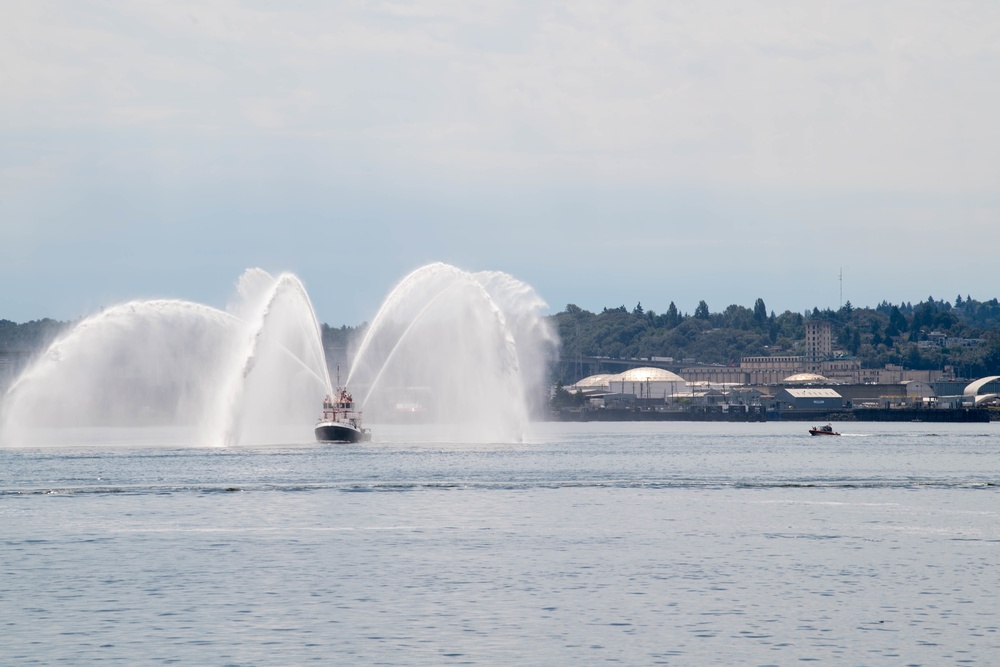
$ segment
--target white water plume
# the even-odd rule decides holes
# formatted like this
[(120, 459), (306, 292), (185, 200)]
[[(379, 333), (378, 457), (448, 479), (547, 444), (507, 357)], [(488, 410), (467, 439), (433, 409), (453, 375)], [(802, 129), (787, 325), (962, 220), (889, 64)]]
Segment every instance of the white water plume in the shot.
[[(19, 376), (1, 404), (0, 445), (69, 444), (75, 435), (99, 429), (105, 439), (109, 428), (138, 427), (147, 429), (137, 440), (149, 441), (152, 426), (179, 430), (175, 439), (162, 442), (214, 446), (312, 440), (312, 428), (324, 395), (333, 393), (319, 325), (304, 285), (289, 272), (275, 277), (260, 269), (248, 269), (238, 281), (235, 298), (226, 311), (183, 300), (134, 301), (112, 307), (83, 320), (59, 338)], [(368, 421), (419, 421), (454, 426), (454, 436), (477, 441), (511, 441), (522, 437), (534, 407), (544, 401), (545, 370), (556, 339), (541, 314), (546, 305), (530, 286), (502, 272), (472, 273), (438, 262), (410, 273), (389, 293), (356, 351), (347, 386), (362, 401)]]
[(363, 399), (366, 414), (377, 421), (419, 420), (455, 425), (463, 438), (510, 441), (522, 437), (534, 405), (542, 401), (547, 356), (555, 350), (555, 337), (540, 312), (547, 306), (531, 287), (501, 272), (471, 273), (441, 262), (423, 266), (405, 277), (388, 295), (356, 352), (348, 382)]
[(216, 427), (209, 432), (220, 433), (224, 444), (239, 444), (244, 432), (258, 433), (264, 431), (277, 416), (275, 408), (280, 407), (281, 421), (309, 424), (323, 395), (333, 393), (322, 343), (320, 327), (305, 288), (297, 277), (287, 272), (276, 279), (258, 268), (246, 271), (238, 285), (239, 300), (229, 308), (240, 316), (245, 325), (227, 359), (229, 366), (223, 373), (224, 383), (220, 388)]
[(88, 428), (168, 426), (184, 429), (185, 437), (207, 446), (267, 441), (272, 428), (292, 428), (296, 438), (311, 438), (311, 427), (323, 396), (331, 391), (319, 327), (306, 291), (297, 277), (285, 273), (276, 279), (260, 269), (249, 269), (239, 281), (237, 299), (226, 312), (205, 305), (179, 300), (136, 301), (114, 306), (84, 320), (58, 339), (22, 373), (6, 395), (0, 427), (0, 442), (7, 444), (34, 443), (33, 434), (43, 431), (52, 438), (52, 428), (77, 433)]

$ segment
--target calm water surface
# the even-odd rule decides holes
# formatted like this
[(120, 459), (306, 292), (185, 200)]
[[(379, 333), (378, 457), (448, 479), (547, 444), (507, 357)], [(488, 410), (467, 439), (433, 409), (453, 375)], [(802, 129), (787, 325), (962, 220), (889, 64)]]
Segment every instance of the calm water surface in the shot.
[(60, 446), (0, 448), (0, 665), (162, 664), (239, 665), (360, 664), (673, 664), (787, 665), (806, 661), (858, 665), (992, 665), (1000, 654), (1000, 425), (840, 424), (841, 438), (810, 438), (807, 424), (538, 424), (523, 444), (452, 443), (430, 428), (375, 427), (376, 442), (325, 447), (310, 443), (211, 450), (178, 446), (169, 433), (94, 432), (89, 446)]

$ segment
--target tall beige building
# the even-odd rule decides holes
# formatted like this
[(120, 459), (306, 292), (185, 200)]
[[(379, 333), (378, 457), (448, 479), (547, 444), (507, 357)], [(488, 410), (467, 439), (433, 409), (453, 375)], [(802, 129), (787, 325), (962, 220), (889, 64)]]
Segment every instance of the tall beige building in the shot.
[(831, 324), (828, 320), (808, 319), (805, 323), (806, 331), (804, 360), (807, 371), (815, 373), (821, 370), (822, 362), (832, 357), (832, 331)]

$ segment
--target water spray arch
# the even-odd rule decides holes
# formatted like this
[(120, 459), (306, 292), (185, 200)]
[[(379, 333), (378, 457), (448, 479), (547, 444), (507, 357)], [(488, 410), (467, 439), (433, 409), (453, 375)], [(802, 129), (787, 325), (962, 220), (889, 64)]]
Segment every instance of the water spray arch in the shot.
[[(433, 306), (453, 289), (455, 285), (448, 285), (431, 298), (420, 310), (403, 332), (397, 343), (390, 352), (368, 390), (362, 405), (366, 404), (385, 372), (390, 366), (400, 347), (414, 327), (418, 325)], [(516, 373), (520, 368), (517, 358), (517, 353), (512, 336), (507, 329), (503, 314), (496, 305), (491, 298), (479, 284), (475, 283), (482, 295), (484, 302), (488, 305), (495, 316), (499, 327), (502, 331), (507, 344), (506, 349), (508, 355), (509, 367)], [(471, 276), (460, 276), (460, 279), (471, 279)]]
[[(554, 349), (555, 339), (540, 312), (546, 306), (541, 299), (513, 298), (513, 285), (523, 289), (525, 294), (535, 294), (527, 285), (500, 272), (471, 273), (444, 263), (432, 263), (409, 273), (387, 296), (354, 355), (348, 382), (356, 388), (363, 388), (365, 409), (377, 419), (390, 421), (418, 419), (464, 425), (463, 436), (478, 439), (517, 439), (523, 435), (532, 411), (532, 400), (541, 394), (546, 354)], [(524, 358), (540, 365), (525, 372)]]
[(276, 279), (260, 269), (250, 269), (240, 278), (238, 296), (228, 312), (198, 303), (167, 299), (134, 301), (114, 306), (84, 319), (60, 337), (20, 375), (4, 397), (0, 419), (0, 444), (28, 443), (33, 433), (59, 431), (45, 436), (65, 444), (64, 433), (110, 427), (165, 427), (184, 429), (183, 442), (210, 446), (245, 443), (269, 437), (264, 426), (291, 425), (307, 438), (323, 395), (331, 390), (317, 317), (302, 282), (292, 274), (283, 274)]
[[(324, 395), (333, 393), (319, 322), (304, 284), (290, 272), (274, 277), (261, 269), (249, 269), (238, 279), (235, 300), (224, 310), (188, 301), (165, 299), (127, 302), (85, 318), (60, 337), (18, 377), (0, 404), (0, 445), (30, 444), (23, 436), (30, 430), (62, 430), (52, 439), (37, 444), (69, 444), (63, 434), (92, 428), (149, 427), (187, 430), (169, 443), (216, 446), (284, 441), (266, 433), (269, 426), (288, 425), (295, 430), (294, 441), (309, 438)], [(416, 391), (416, 401), (428, 409), (420, 420), (471, 425), (463, 434), (474, 440), (519, 438), (524, 433), (532, 399), (542, 392), (546, 355), (555, 348), (555, 339), (540, 312), (546, 306), (530, 286), (501, 272), (471, 273), (444, 263), (432, 263), (410, 273), (390, 292), (353, 356), (348, 375), (351, 390), (365, 396), (366, 418), (374, 422), (399, 418), (398, 403)]]
[[(261, 269), (249, 269), (241, 278), (237, 289), (242, 300), (232, 308), (245, 317), (246, 326), (226, 372), (217, 410), (220, 420), (216, 437), (227, 445), (239, 443), (244, 430), (247, 413), (247, 392), (254, 387), (253, 374), (268, 347), (270, 351), (284, 356), (295, 363), (316, 381), (320, 398), (333, 392), (322, 344), (321, 329), (310, 299), (303, 284), (293, 273), (282, 273), (275, 279)], [(280, 323), (274, 323), (275, 318), (286, 322), (291, 318), (293, 326), (276, 341), (270, 340)], [(309, 404), (311, 408), (318, 404), (318, 399)], [(291, 303), (281, 304), (283, 299), (291, 299)], [(253, 289), (248, 286), (252, 283), (258, 283)]]
[(355, 355), (351, 370), (348, 375), (347, 384), (351, 385), (355, 371), (359, 366), (359, 361), (364, 360), (368, 353), (368, 349), (371, 345), (374, 333), (382, 329), (386, 320), (397, 303), (404, 302), (424, 278), (440, 271), (448, 272), (458, 275), (460, 270), (455, 267), (439, 262), (435, 262), (421, 267), (411, 272), (398, 283), (384, 300), (372, 322), (367, 329)]

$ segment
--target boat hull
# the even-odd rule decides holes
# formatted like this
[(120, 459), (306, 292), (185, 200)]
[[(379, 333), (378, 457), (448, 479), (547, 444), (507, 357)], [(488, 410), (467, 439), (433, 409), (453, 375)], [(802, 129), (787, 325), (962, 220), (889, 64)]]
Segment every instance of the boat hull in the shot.
[(371, 440), (371, 435), (369, 431), (355, 428), (349, 425), (331, 422), (317, 424), (315, 428), (315, 434), (317, 441), (322, 442), (344, 443), (363, 442)]
[(840, 433), (828, 431), (824, 431), (819, 429), (810, 429), (810, 434), (814, 436), (839, 436)]

